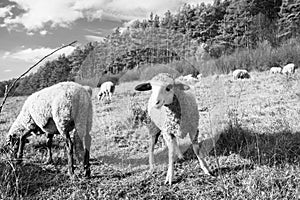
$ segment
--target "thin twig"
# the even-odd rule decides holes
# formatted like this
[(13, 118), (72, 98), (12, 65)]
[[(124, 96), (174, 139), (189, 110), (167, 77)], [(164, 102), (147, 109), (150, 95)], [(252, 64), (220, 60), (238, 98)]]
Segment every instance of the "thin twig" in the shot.
[(78, 41), (74, 41), (66, 45), (64, 45), (51, 52), (51, 53), (45, 56), (32, 66), (26, 71), (16, 79), (14, 81), (8, 88), (8, 90), (6, 86), (4, 97), (2, 102), (0, 106), (0, 114), (1, 112), (3, 107), (9, 94), (14, 86), (15, 86), (16, 82), (20, 80), (23, 77), (35, 67), (39, 64), (45, 59), (58, 51), (69, 46), (71, 46), (77, 42)]

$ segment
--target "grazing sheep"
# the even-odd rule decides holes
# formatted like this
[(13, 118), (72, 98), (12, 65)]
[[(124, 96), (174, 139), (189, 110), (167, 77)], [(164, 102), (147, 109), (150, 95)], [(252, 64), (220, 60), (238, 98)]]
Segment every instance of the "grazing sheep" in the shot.
[(293, 74), (295, 71), (295, 64), (294, 63), (290, 63), (290, 64), (285, 65), (282, 70), (282, 73), (288, 75), (289, 74)]
[(189, 74), (185, 76), (180, 76), (177, 78), (178, 80), (188, 84), (194, 84), (200, 80), (201, 79), (201, 75), (199, 79), (198, 77), (198, 75), (196, 79), (195, 76), (194, 78), (192, 74)]
[(115, 88), (115, 84), (113, 82), (109, 81), (102, 83), (100, 87), (100, 90), (98, 94), (98, 99), (99, 101), (104, 99), (105, 96), (109, 101), (111, 101), (112, 95), (114, 92)]
[[(28, 137), (32, 134), (45, 133), (48, 137), (47, 145), (48, 151), (48, 162), (52, 161), (51, 147), (54, 134), (60, 134), (65, 137), (68, 157), (68, 171), (70, 176), (74, 175), (73, 156), (74, 143), (77, 148), (78, 141), (81, 141), (84, 151), (84, 155), (80, 155), (79, 159), (83, 159), (83, 164), (85, 171), (85, 176), (90, 177), (90, 171), (89, 154), (91, 142), (91, 137), (89, 133), (92, 126), (92, 103), (90, 95), (84, 87), (74, 82), (62, 82), (34, 93), (27, 98), (18, 116), (12, 125), (7, 135), (7, 140), (16, 154), (19, 163), (21, 161), (23, 154), (23, 149)], [(75, 129), (73, 142), (69, 133)], [(82, 153), (75, 148), (75, 153)]]
[(88, 92), (90, 95), (91, 97), (92, 95), (92, 87), (86, 85), (84, 86), (83, 86)]
[(274, 74), (279, 73), (283, 72), (282, 71), (282, 68), (280, 67), (273, 67), (271, 68), (270, 69), (270, 73)]
[(189, 132), (189, 136), (192, 142), (193, 149), (205, 174), (210, 174), (209, 170), (201, 152), (199, 151), (200, 147), (197, 141), (198, 135), (199, 116), (197, 103), (194, 95), (189, 91), (184, 91), (189, 89), (189, 86), (174, 80), (170, 74), (165, 73), (161, 73), (152, 78), (150, 82), (140, 84), (135, 87), (135, 90), (142, 91), (152, 90), (151, 96), (148, 102), (148, 110), (151, 120), (149, 127), (149, 132), (151, 136), (149, 151), (149, 159), (150, 169), (153, 169), (153, 156), (154, 146), (156, 143), (159, 135), (162, 134), (169, 151), (169, 159), (168, 170), (165, 182), (171, 185), (173, 177), (174, 159), (174, 151), (176, 152), (179, 158), (184, 158), (177, 144), (177, 138), (184, 138)]
[(198, 74), (197, 77), (198, 81), (199, 80), (202, 78), (202, 74)]
[(246, 79), (250, 78), (250, 75), (247, 70), (241, 69), (235, 69), (237, 70), (233, 71), (233, 78), (236, 79)]

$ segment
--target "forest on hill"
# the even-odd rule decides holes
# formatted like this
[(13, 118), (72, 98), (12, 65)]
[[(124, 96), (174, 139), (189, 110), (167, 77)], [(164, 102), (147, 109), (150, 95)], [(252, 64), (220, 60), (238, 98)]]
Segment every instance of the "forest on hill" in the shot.
[[(62, 55), (40, 67), (37, 71), (21, 79), (13, 90), (12, 95), (28, 95), (36, 91), (62, 81), (75, 81), (95, 86), (102, 77), (116, 77), (120, 80), (127, 72), (127, 77), (122, 80), (130, 80), (139, 79), (144, 72), (143, 78), (147, 77), (147, 69), (172, 68), (180, 73), (202, 73), (206, 74), (221, 73), (226, 73), (238, 67), (253, 70), (263, 71), (274, 65), (282, 65), (288, 62), (294, 62), (300, 65), (300, 60), (295, 53), (295, 49), (299, 49), (300, 45), (299, 39), (300, 31), (300, 0), (215, 0), (213, 4), (200, 4), (193, 6), (186, 4), (175, 13), (168, 11), (161, 17), (155, 14), (151, 14), (148, 19), (134, 21), (125, 28), (118, 28), (111, 34), (106, 36), (103, 41), (91, 43), (76, 48), (72, 54), (68, 56)], [(3, 96), (5, 85), (10, 84), (13, 80), (0, 82), (0, 96)], [(269, 57), (261, 54), (269, 52)], [(291, 44), (296, 46), (290, 48)]]

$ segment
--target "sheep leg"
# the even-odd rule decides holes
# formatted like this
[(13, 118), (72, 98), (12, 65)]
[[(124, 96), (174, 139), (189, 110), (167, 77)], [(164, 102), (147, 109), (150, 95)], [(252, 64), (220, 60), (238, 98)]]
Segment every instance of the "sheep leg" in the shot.
[(157, 133), (153, 135), (151, 135), (149, 149), (149, 159), (150, 171), (152, 171), (154, 167), (154, 147), (158, 140), (158, 138), (160, 134), (160, 132)]
[(18, 144), (19, 143), (17, 148), (18, 150), (16, 158), (17, 158), (17, 164), (20, 164), (22, 161), (24, 147), (26, 143), (27, 139), (27, 138), (31, 133), (30, 129), (29, 131), (27, 131), (21, 136), (20, 136), (19, 140)]
[(159, 135), (161, 134), (161, 130), (157, 127), (153, 121), (150, 121), (150, 125), (149, 123), (148, 128), (150, 137), (149, 152), (149, 161), (150, 171), (152, 171), (154, 167), (154, 147), (158, 140)]
[(175, 142), (176, 140), (175, 150), (177, 155), (180, 160), (183, 160), (184, 158), (184, 157), (178, 145), (176, 139)]
[(86, 134), (84, 140), (85, 140), (83, 144), (84, 148), (84, 156), (83, 167), (85, 171), (85, 177), (89, 178), (91, 173), (90, 169), (90, 165), (89, 161), (90, 155), (89, 153), (91, 144), (91, 136), (88, 134)]
[(53, 140), (54, 134), (48, 134), (47, 139), (47, 144), (46, 142), (47, 149), (47, 153), (48, 157), (46, 162), (45, 163), (45, 164), (49, 164), (53, 163), (52, 154), (52, 153), (51, 149)]
[(203, 170), (205, 174), (210, 175), (211, 175), (211, 174), (208, 168), (207, 164), (204, 159), (204, 157), (201, 151), (200, 150), (199, 144), (198, 143), (194, 143), (192, 144), (193, 148), (193, 149), (197, 157), (200, 164), (201, 169)]
[(112, 94), (109, 90), (108, 92), (110, 102), (112, 98)]
[(74, 174), (74, 166), (73, 151), (74, 147), (72, 146), (74, 146), (69, 133), (68, 131), (65, 135), (66, 139), (66, 144), (68, 159), (68, 172), (70, 176), (73, 176)]
[(165, 180), (165, 184), (169, 183), (170, 186), (172, 184), (172, 180), (174, 175), (174, 154), (176, 143), (176, 138), (172, 135), (167, 133), (163, 133), (163, 137), (166, 142), (168, 149), (168, 153), (169, 161), (167, 175)]

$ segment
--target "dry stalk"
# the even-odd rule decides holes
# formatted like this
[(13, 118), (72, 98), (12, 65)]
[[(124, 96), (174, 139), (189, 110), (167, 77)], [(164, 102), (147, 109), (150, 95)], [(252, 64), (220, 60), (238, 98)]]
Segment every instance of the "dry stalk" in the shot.
[(75, 45), (74, 44), (78, 41), (74, 41), (66, 45), (64, 45), (58, 48), (47, 55), (45, 56), (36, 63), (33, 65), (26, 71), (22, 74), (16, 79), (14, 81), (9, 87), (6, 85), (4, 97), (0, 106), (0, 114), (1, 112), (3, 107), (10, 92), (17, 82), (18, 81), (28, 73), (35, 67), (39, 64), (45, 59), (53, 54), (58, 51), (69, 46)]

